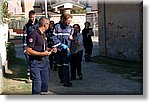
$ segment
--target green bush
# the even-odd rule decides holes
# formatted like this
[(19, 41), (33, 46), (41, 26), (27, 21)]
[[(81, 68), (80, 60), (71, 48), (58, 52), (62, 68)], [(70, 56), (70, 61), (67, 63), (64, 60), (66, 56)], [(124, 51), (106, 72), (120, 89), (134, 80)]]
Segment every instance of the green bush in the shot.
[(85, 8), (83, 9), (81, 9), (71, 10), (71, 14), (86, 14), (87, 12)]
[(0, 24), (7, 23), (8, 23), (9, 19), (11, 16), (11, 15), (8, 11), (8, 4), (7, 0), (1, 0), (0, 3)]
[(14, 43), (10, 42), (8, 42), (7, 45), (7, 55), (8, 63), (11, 64), (15, 64), (16, 58), (16, 49), (15, 51)]

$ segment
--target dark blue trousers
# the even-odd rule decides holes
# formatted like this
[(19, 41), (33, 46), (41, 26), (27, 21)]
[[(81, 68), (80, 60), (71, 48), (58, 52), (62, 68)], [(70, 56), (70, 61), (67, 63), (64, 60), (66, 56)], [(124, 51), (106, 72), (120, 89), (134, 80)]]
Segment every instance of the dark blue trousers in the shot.
[(44, 57), (43, 59), (39, 61), (40, 60), (30, 60), (30, 66), (31, 70), (30, 73), (32, 81), (32, 94), (41, 94), (41, 92), (46, 92), (48, 91), (49, 79), (49, 64), (48, 57)]
[(72, 55), (70, 63), (71, 69), (71, 79), (76, 79), (76, 72), (78, 76), (82, 76), (82, 71), (81, 73), (82, 67), (81, 61), (82, 63), (83, 50), (82, 50), (78, 52), (73, 54)]
[(69, 67), (69, 59), (67, 53), (67, 49), (62, 49), (62, 50), (57, 52), (57, 59), (58, 69), (58, 73), (60, 81), (65, 82), (63, 83), (67, 83), (70, 82), (70, 78)]

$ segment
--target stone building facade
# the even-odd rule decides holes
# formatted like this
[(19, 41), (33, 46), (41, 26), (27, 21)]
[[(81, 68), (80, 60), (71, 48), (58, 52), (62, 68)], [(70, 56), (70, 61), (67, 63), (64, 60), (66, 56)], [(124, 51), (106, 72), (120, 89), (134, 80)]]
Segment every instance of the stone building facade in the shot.
[(101, 56), (106, 56), (108, 57), (120, 59), (132, 61), (142, 61), (143, 53), (143, 1), (122, 3), (116, 2), (115, 1), (111, 3), (105, 2), (101, 2), (98, 4), (99, 26), (99, 52)]

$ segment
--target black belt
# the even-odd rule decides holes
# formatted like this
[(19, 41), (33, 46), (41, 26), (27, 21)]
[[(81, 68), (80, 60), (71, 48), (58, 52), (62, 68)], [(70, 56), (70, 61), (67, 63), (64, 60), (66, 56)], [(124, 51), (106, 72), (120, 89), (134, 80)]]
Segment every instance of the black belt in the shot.
[(30, 60), (34, 60), (43, 61), (44, 59), (44, 57), (38, 57), (40, 58), (36, 57), (31, 57)]

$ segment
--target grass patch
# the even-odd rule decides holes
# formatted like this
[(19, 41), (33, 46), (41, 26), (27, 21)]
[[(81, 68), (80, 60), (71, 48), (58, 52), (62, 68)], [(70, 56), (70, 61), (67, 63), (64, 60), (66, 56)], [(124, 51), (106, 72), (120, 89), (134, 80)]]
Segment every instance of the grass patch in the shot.
[(16, 60), (14, 64), (9, 65), (9, 70), (12, 70), (13, 72), (13, 74), (5, 74), (4, 77), (4, 84), (3, 93), (1, 94), (6, 95), (20, 95), (18, 94), (24, 95), (24, 94), (28, 95), (29, 94), (30, 96), (31, 92), (31, 84), (27, 83), (26, 84), (27, 76), (27, 65), (25, 60), (20, 58), (16, 58)]
[(15, 64), (11, 64), (9, 65), (9, 69), (13, 71), (13, 75), (7, 75), (7, 73), (5, 77), (8, 78), (27, 78), (27, 65), (25, 60), (20, 58), (16, 58), (16, 59), (14, 63)]
[(109, 72), (119, 74), (128, 79), (132, 79), (138, 81), (142, 81), (143, 79), (143, 67), (142, 63), (134, 62), (125, 61), (113, 59), (99, 56), (96, 56), (92, 57), (93, 62), (101, 64), (107, 64), (105, 65), (109, 66), (104, 69), (107, 70)]

